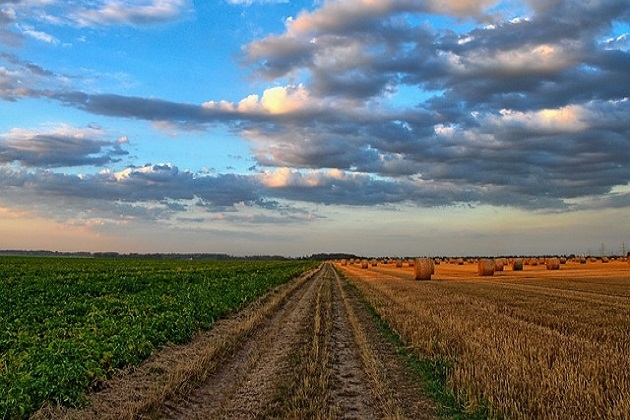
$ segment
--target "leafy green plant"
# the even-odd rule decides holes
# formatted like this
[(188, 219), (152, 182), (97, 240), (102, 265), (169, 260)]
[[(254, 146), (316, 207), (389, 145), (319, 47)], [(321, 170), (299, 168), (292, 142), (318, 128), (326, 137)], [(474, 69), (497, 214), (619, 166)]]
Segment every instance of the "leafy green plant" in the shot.
[(138, 364), (165, 344), (187, 342), (197, 330), (210, 328), (215, 321), (244, 306), (272, 288), (289, 280), (316, 264), (308, 261), (188, 261), (172, 260), (5, 257), (0, 259), (0, 419), (26, 418), (46, 402), (72, 406), (81, 405), (88, 390), (118, 369)]

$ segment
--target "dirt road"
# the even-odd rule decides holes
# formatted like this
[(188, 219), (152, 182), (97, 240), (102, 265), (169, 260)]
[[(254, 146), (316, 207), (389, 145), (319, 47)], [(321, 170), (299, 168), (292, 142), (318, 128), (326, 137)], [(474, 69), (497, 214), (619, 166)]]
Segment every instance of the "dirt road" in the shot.
[(433, 406), (422, 396), (418, 387), (408, 376), (391, 343), (384, 339), (367, 310), (359, 301), (355, 291), (341, 280), (330, 264), (324, 264), (319, 270), (294, 281), (233, 317), (218, 323), (213, 330), (199, 336), (189, 345), (171, 347), (157, 355), (141, 367), (104, 384), (104, 389), (91, 397), (91, 406), (87, 409), (59, 413), (52, 409), (38, 414), (43, 418), (118, 418), (211, 419), (332, 419), (433, 418)]

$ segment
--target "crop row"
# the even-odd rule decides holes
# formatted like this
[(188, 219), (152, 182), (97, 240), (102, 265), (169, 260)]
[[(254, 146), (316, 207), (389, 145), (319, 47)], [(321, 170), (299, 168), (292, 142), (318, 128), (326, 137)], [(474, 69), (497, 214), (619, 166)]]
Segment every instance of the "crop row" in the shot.
[(97, 387), (116, 370), (138, 364), (166, 343), (181, 343), (190, 339), (197, 330), (210, 328), (216, 320), (245, 305), (272, 288), (287, 281), (313, 266), (312, 262), (288, 261), (175, 261), (60, 258), (0, 258), (0, 419), (26, 418), (45, 403), (77, 406), (84, 402), (86, 390)]

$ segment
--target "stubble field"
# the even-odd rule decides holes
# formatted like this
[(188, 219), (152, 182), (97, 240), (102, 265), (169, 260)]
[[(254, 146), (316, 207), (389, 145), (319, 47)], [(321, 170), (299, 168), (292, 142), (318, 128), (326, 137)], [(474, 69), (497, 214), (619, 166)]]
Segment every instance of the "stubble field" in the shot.
[(629, 418), (630, 409), (630, 322), (630, 264), (619, 261), (604, 263), (598, 261), (585, 264), (570, 262), (551, 272), (543, 265), (525, 266), (523, 271), (513, 271), (508, 267), (490, 277), (478, 277), (476, 264), (440, 264), (435, 266), (435, 273), (429, 281), (414, 281), (413, 267), (390, 264), (361, 268), (361, 264), (337, 265), (348, 281), (356, 286), (381, 317), (399, 334), (406, 345), (420, 358), (429, 358), (446, 367), (448, 381), (460, 401), (471, 408), (485, 404), (492, 416), (519, 419)]

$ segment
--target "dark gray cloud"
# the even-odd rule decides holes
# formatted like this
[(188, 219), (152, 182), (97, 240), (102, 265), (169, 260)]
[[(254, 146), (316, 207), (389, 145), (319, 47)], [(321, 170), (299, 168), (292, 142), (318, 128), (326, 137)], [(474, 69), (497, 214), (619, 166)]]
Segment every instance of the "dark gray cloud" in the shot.
[[(614, 207), (627, 202), (627, 196), (613, 191), (630, 183), (630, 58), (628, 34), (611, 34), (615, 23), (630, 23), (630, 4), (625, 0), (591, 2), (560, 0), (552, 2), (528, 1), (533, 14), (515, 19), (485, 13), (493, 2), (424, 2), (410, 1), (365, 3), (358, 10), (353, 2), (327, 2), (314, 12), (305, 12), (288, 22), (285, 33), (257, 40), (244, 47), (242, 59), (261, 78), (279, 83), (300, 78), (302, 84), (264, 93), (282, 99), (271, 108), (262, 97), (239, 102), (180, 103), (162, 99), (84, 92), (72, 89), (46, 88), (42, 80), (56, 78), (50, 71), (12, 56), (3, 56), (12, 67), (0, 68), (0, 92), (6, 100), (40, 96), (95, 115), (154, 121), (166, 121), (184, 126), (223, 124), (250, 140), (258, 168), (295, 168), (303, 171), (273, 173), (278, 177), (263, 174), (200, 176), (167, 164), (128, 169), (125, 173), (104, 173), (80, 179), (63, 179), (69, 195), (130, 201), (175, 200), (165, 208), (174, 213), (189, 208), (181, 202), (191, 199), (208, 208), (227, 209), (239, 202), (272, 210), (277, 199), (327, 204), (364, 205), (411, 203), (423, 206), (475, 203), (555, 210), (579, 208), (576, 202), (596, 195)], [(50, 151), (41, 155), (23, 152), (5, 142), (0, 145), (2, 162), (20, 161), (24, 166), (48, 167), (107, 163), (116, 157), (110, 144), (43, 136), (30, 139), (33, 145)], [(432, 27), (423, 14), (428, 12), (475, 17), (477, 23), (468, 32)], [(37, 185), (53, 189), (62, 175), (37, 171)], [(53, 154), (54, 145), (67, 141), (75, 161)], [(331, 167), (344, 173), (329, 175)]]
[[(233, 218), (247, 218), (250, 222), (274, 219), (285, 217), (289, 220), (304, 220), (306, 212), (296, 205), (280, 204), (279, 200), (286, 200), (331, 205), (370, 206), (414, 202), (426, 206), (448, 205), (457, 202), (479, 201), (479, 192), (472, 189), (461, 191), (458, 187), (445, 188), (445, 184), (421, 183), (409, 180), (388, 181), (376, 179), (367, 175), (316, 172), (302, 173), (293, 171), (288, 174), (282, 170), (272, 173), (242, 175), (224, 174), (208, 176), (180, 170), (171, 164), (158, 164), (126, 169), (115, 173), (107, 171), (94, 175), (73, 175), (50, 171), (39, 171), (15, 170), (8, 167), (0, 167), (0, 182), (4, 187), (2, 201), (11, 200), (11, 205), (32, 205), (36, 208), (46, 208), (53, 201), (56, 208), (61, 202), (73, 208), (75, 212), (95, 212), (112, 217), (168, 218), (182, 214), (193, 208), (200, 208), (206, 211), (233, 214)], [(243, 215), (236, 210), (241, 206), (269, 211), (271, 213)], [(273, 183), (274, 179), (280, 179), (281, 183)], [(310, 219), (319, 217), (310, 214)]]
[[(229, 174), (208, 176), (199, 175), (188, 171), (182, 171), (172, 164), (157, 164), (138, 167), (130, 167), (118, 172), (105, 171), (92, 175), (78, 175), (61, 173), (49, 170), (41, 171), (16, 170), (6, 166), (0, 166), (0, 178), (3, 185), (16, 194), (44, 197), (51, 197), (60, 202), (66, 199), (92, 200), (101, 203), (94, 207), (109, 207), (111, 202), (137, 204), (143, 207), (156, 202), (161, 203), (171, 212), (183, 211), (190, 205), (200, 205), (213, 211), (232, 207), (237, 203), (256, 205), (261, 199), (259, 187), (252, 177)], [(184, 204), (189, 201), (195, 204)]]
[(189, 171), (183, 171), (171, 164), (157, 164), (134, 168), (129, 168), (117, 173), (105, 172), (91, 179), (88, 184), (93, 183), (96, 188), (88, 193), (93, 198), (104, 197), (126, 201), (177, 200), (188, 200), (199, 199), (205, 207), (219, 209), (230, 207), (237, 203), (255, 203), (260, 197), (255, 184), (248, 177), (231, 174), (224, 174), (212, 176), (201, 176)]
[(10, 63), (17, 66), (23, 68), (27, 72), (36, 75), (47, 77), (54, 76), (54, 74), (52, 71), (44, 69), (44, 68), (34, 63), (29, 62), (22, 60), (14, 54), (10, 54), (5, 52), (0, 52), (0, 57)]
[[(393, 12), (414, 12), (418, 8), (408, 4), (398, 10), (383, 10), (376, 21), (363, 25), (356, 25), (357, 16), (347, 17), (348, 27), (340, 23), (341, 17), (314, 12), (318, 18), (304, 19), (310, 26), (308, 31), (289, 28), (285, 35), (269, 37), (252, 43), (245, 48), (251, 64), (259, 63), (259, 72), (270, 79), (306, 71), (310, 73), (313, 92), (325, 95), (339, 94), (360, 98), (386, 92), (400, 83), (415, 84), (432, 90), (445, 91), (468, 106), (495, 108), (502, 95), (513, 93), (526, 96), (560, 83), (559, 89), (584, 97), (590, 76), (596, 79), (613, 77), (620, 78), (619, 82), (627, 81), (628, 72), (618, 71), (604, 64), (610, 52), (598, 44), (598, 39), (609, 31), (613, 22), (628, 20), (628, 3), (622, 0), (593, 4), (581, 2), (563, 1), (531, 18), (499, 23), (464, 34), (447, 31), (437, 31), (423, 25), (414, 27)], [(577, 71), (583, 77), (579, 84), (585, 87), (576, 91), (563, 83), (571, 83), (572, 73)], [(590, 72), (584, 71), (584, 66), (595, 66)], [(616, 51), (617, 55), (628, 56), (627, 52)], [(590, 95), (597, 94), (591, 89)]]
[(123, 150), (119, 141), (108, 141), (100, 139), (100, 130), (92, 129), (77, 129), (70, 127), (61, 127), (63, 128), (45, 133), (22, 130), (15, 130), (0, 136), (0, 164), (18, 163), (24, 167), (45, 168), (71, 167), (82, 166), (92, 166), (99, 167), (119, 161), (122, 156), (128, 155), (127, 151)]
[[(414, 12), (410, 4), (396, 10), (388, 10), (364, 27), (348, 16), (349, 29), (341, 31), (343, 17), (326, 14), (324, 8), (303, 18), (298, 25), (289, 26), (285, 34), (252, 42), (245, 50), (261, 74), (271, 79), (306, 72), (311, 78), (308, 86), (313, 94), (323, 97), (338, 96), (367, 103), (396, 93), (397, 86), (416, 86), (436, 93), (431, 97), (418, 100), (416, 109), (385, 122), (377, 109), (371, 109), (372, 121), (349, 121), (342, 126), (316, 123), (286, 124), (267, 133), (256, 133), (267, 142), (257, 148), (260, 163), (313, 168), (331, 167), (375, 173), (383, 177), (416, 176), (428, 182), (457, 184), (456, 190), (477, 189), (485, 192), (474, 199), (493, 204), (566, 207), (572, 198), (603, 194), (630, 182), (629, 158), (630, 134), (628, 98), (630, 94), (630, 56), (623, 36), (607, 39), (614, 22), (629, 22), (630, 5), (625, 0), (600, 2), (559, 1), (545, 5), (533, 4), (538, 13), (528, 18), (500, 21), (462, 33), (435, 30), (425, 25), (413, 27), (395, 12)], [(290, 40), (292, 48), (286, 56), (284, 45)]]

